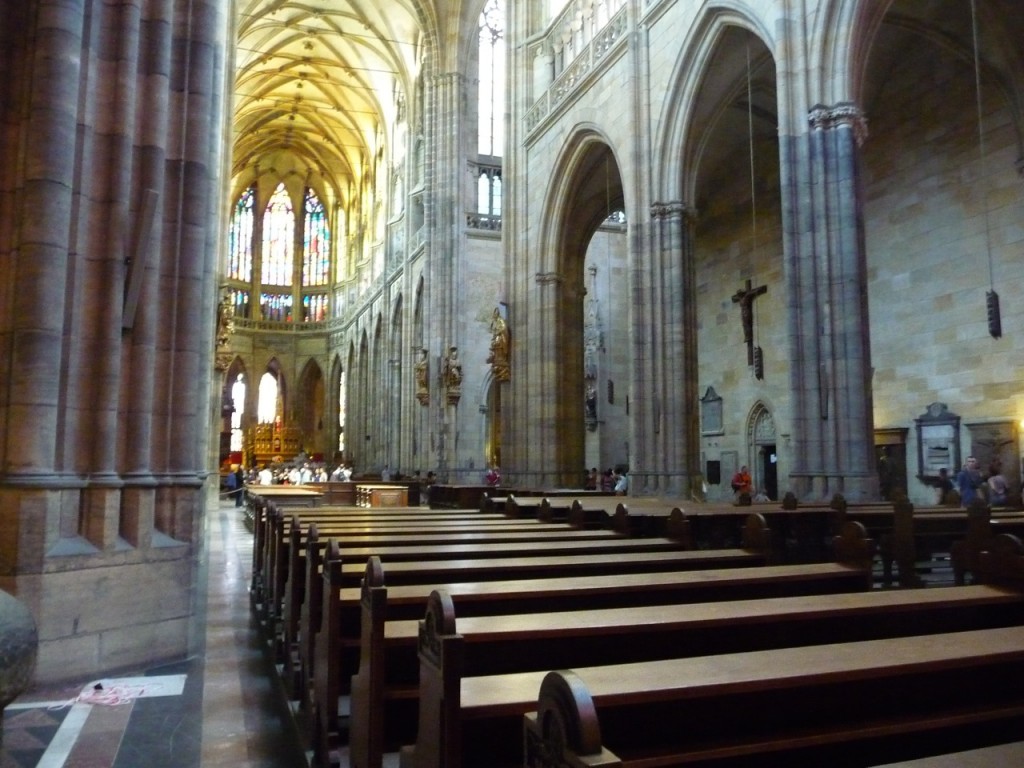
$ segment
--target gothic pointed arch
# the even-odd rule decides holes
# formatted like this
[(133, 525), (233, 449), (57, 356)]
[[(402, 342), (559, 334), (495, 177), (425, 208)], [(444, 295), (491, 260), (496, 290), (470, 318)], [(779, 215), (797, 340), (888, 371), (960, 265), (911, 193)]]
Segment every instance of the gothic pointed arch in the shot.
[(770, 499), (779, 499), (778, 462), (778, 435), (772, 411), (765, 402), (758, 400), (751, 408), (748, 414), (746, 426), (746, 444), (747, 462), (756, 490), (765, 490)]
[[(745, 69), (746, 45), (736, 42), (745, 38), (759, 41), (759, 47), (769, 52), (775, 45), (773, 36), (760, 22), (730, 7), (709, 5), (701, 9), (694, 24), (687, 30), (672, 77), (673, 91), (666, 99), (667, 115), (656, 137), (658, 160), (654, 164), (654, 186), (662, 200), (681, 200), (691, 202), (694, 198), (693, 188), (700, 159), (714, 139), (705, 133), (701, 126), (715, 122), (714, 113), (722, 107), (706, 100), (701, 107), (701, 90), (717, 90), (725, 73), (735, 82), (737, 68)], [(724, 50), (731, 61), (722, 62)]]
[(305, 364), (298, 380), (296, 411), (296, 424), (300, 430), (302, 446), (309, 455), (324, 455), (326, 448), (324, 433), (325, 401), (326, 396), (325, 379), (320, 365), (311, 358)]
[[(525, 444), (544, 447), (514, 457), (515, 462), (546, 472), (535, 479), (546, 482), (578, 484), (580, 468), (587, 465), (588, 454), (592, 464), (629, 464), (626, 398), (621, 396), (617, 403), (622, 420), (613, 444), (602, 447), (587, 437), (585, 402), (585, 304), (589, 279), (588, 260), (594, 257), (593, 244), (605, 237), (614, 237), (616, 241), (603, 256), (601, 279), (611, 281), (607, 258), (616, 258), (616, 274), (628, 274), (628, 217), (619, 160), (609, 138), (594, 124), (579, 126), (557, 159), (545, 197), (547, 214), (541, 225), (541, 247), (534, 288), (539, 312), (530, 312), (529, 324), (537, 323), (547, 358), (542, 362), (549, 377), (543, 386), (550, 394), (540, 407), (542, 419), (553, 428), (552, 435), (527, 437)], [(619, 375), (610, 371), (601, 389), (613, 390), (617, 381), (620, 393), (629, 392), (627, 352)], [(530, 338), (531, 333), (517, 325), (520, 321), (513, 313), (510, 319), (514, 338)], [(623, 330), (628, 328), (628, 304), (623, 304), (623, 313), (608, 322)], [(622, 281), (607, 284), (619, 297), (629, 297), (629, 287)], [(509, 435), (510, 442), (518, 445), (521, 440)], [(604, 229), (618, 211), (611, 229)], [(628, 340), (622, 339), (622, 349), (628, 350)], [(527, 347), (527, 355), (538, 351)], [(617, 404), (612, 395), (608, 405)]]

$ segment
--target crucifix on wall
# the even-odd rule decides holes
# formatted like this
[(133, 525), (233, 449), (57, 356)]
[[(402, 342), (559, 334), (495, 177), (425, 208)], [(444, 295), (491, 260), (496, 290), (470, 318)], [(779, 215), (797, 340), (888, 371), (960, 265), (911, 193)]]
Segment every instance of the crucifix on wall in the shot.
[(753, 303), (755, 299), (767, 292), (767, 286), (763, 285), (756, 288), (752, 287), (752, 281), (747, 278), (745, 287), (737, 291), (732, 297), (732, 302), (740, 304), (744, 338), (747, 349), (748, 366), (754, 364), (753, 315)]

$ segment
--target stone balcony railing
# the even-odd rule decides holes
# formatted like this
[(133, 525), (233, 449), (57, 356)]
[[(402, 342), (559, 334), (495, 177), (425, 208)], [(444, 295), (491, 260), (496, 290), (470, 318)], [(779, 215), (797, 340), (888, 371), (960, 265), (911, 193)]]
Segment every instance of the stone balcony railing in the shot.
[(546, 34), (529, 45), (527, 55), (532, 55), (535, 102), (526, 115), (526, 130), (529, 135), (571, 95), (585, 78), (598, 68), (620, 41), (625, 39), (628, 23), (628, 0), (574, 0), (550, 25)]

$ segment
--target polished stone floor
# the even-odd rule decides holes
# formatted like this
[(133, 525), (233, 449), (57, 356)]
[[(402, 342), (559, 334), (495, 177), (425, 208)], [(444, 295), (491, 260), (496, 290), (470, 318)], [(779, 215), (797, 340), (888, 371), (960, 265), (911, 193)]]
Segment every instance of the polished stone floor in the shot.
[(207, 584), (205, 615), (205, 649), (194, 658), (120, 677), (88, 681), (61, 688), (31, 689), (5, 708), (0, 768), (251, 768), (302, 768), (307, 762), (294, 738), (287, 709), (251, 618), (248, 591), (251, 569), (252, 536), (246, 528), (242, 510), (224, 503), (209, 516), (204, 578)]

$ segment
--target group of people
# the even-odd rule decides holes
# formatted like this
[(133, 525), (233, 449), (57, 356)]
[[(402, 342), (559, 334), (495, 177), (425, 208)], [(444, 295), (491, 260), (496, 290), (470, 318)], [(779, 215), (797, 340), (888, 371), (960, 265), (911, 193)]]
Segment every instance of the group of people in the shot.
[(588, 471), (583, 490), (588, 490), (608, 492), (613, 492), (617, 495), (624, 495), (628, 492), (629, 482), (628, 474), (625, 469), (609, 468), (602, 473), (595, 467)]
[(987, 475), (983, 474), (979, 467), (977, 457), (969, 456), (953, 481), (943, 467), (940, 471), (940, 503), (946, 503), (948, 492), (955, 489), (959, 495), (961, 505), (965, 507), (971, 504), (976, 498), (981, 498), (991, 506), (1006, 506), (1010, 501), (1008, 483), (1002, 471), (1001, 461), (997, 460), (990, 465)]

